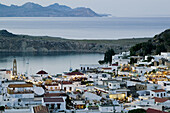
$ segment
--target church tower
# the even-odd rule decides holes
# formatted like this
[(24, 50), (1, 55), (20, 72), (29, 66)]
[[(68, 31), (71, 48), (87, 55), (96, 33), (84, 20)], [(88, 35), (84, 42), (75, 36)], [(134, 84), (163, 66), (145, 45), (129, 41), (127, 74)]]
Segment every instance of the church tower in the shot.
[(16, 59), (14, 59), (13, 64), (13, 76), (17, 76), (17, 63)]

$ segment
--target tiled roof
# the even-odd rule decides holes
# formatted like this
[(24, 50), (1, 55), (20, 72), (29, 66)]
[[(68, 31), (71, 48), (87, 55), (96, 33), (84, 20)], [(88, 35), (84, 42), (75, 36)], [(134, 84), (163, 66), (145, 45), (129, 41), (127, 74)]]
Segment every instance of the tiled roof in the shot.
[(62, 96), (67, 96), (66, 93), (47, 93), (43, 96), (47, 97), (51, 97)]
[(33, 84), (9, 84), (8, 87), (11, 88), (16, 88), (29, 87), (33, 87)]
[(68, 81), (63, 81), (62, 84), (72, 84), (72, 82)]
[(72, 72), (70, 73), (66, 73), (66, 75), (85, 75), (83, 73), (79, 72)]
[(64, 102), (63, 98), (43, 98), (44, 102)]
[(103, 68), (101, 69), (107, 70), (111, 70), (113, 68)]
[(45, 106), (40, 106), (42, 105), (33, 107), (34, 113), (49, 113), (48, 110), (49, 109)]
[(149, 108), (145, 111), (148, 113), (167, 113), (169, 112), (165, 112), (158, 110), (150, 108)]
[(151, 90), (154, 92), (165, 92), (165, 90), (161, 89), (157, 89), (159, 90)]
[(42, 70), (38, 72), (36, 73), (38, 74), (49, 74), (43, 70)]
[(163, 98), (154, 97), (153, 99), (155, 99), (155, 102), (161, 102), (159, 103), (165, 102), (169, 99)]
[(54, 83), (56, 84), (45, 84), (45, 86), (58, 86), (58, 84)]

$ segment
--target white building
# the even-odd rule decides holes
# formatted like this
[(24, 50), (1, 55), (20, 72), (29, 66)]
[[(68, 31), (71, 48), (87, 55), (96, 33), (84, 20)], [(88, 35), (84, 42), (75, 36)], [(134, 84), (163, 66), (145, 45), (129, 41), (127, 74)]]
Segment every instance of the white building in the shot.
[(0, 80), (12, 80), (12, 71), (7, 69), (0, 69)]
[(108, 82), (108, 85), (109, 89), (119, 89), (120, 87), (120, 82), (115, 81), (112, 81)]
[(161, 85), (161, 88), (167, 91), (167, 96), (170, 97), (170, 81), (158, 81), (158, 84)]
[(64, 81), (61, 83), (59, 83), (59, 88), (67, 92), (71, 92), (75, 90), (75, 87), (73, 83), (68, 81)]
[(123, 112), (123, 107), (122, 109), (121, 105), (114, 105), (116, 106), (110, 105), (100, 105), (99, 107), (99, 111), (102, 113), (112, 113), (116, 112), (117, 113), (121, 113), (122, 110)]
[(170, 60), (170, 52), (161, 52), (161, 55), (166, 59)]
[(58, 83), (55, 83), (51, 84), (45, 84), (46, 89), (49, 91), (61, 90), (60, 89), (60, 87)]
[(103, 97), (97, 95), (93, 93), (87, 92), (85, 92), (82, 97), (85, 99), (89, 100), (90, 101), (96, 100), (97, 101), (101, 101), (99, 100)]
[(103, 80), (106, 80), (111, 79), (111, 75), (109, 74), (101, 73), (103, 74), (99, 74), (98, 79), (98, 85), (103, 85)]
[(117, 61), (118, 65), (122, 65), (127, 64), (130, 62), (130, 58), (125, 58), (128, 57), (130, 54), (130, 52), (122, 52), (121, 54), (117, 54), (113, 56), (112, 57), (112, 62), (115, 63), (116, 63)]
[(96, 69), (102, 66), (98, 64), (80, 64), (80, 70), (82, 71), (86, 71), (92, 69)]
[(61, 97), (57, 98), (56, 97), (52, 98), (42, 98), (42, 105), (43, 105), (47, 107), (52, 111), (54, 110), (57, 111), (62, 110), (66, 110), (66, 104), (65, 100)]
[(149, 72), (153, 70), (153, 68), (143, 66), (141, 67), (132, 67), (132, 70), (134, 70), (140, 75), (142, 75), (146, 73), (147, 72)]
[(170, 91), (170, 81), (158, 81), (158, 84), (161, 85), (162, 89), (164, 89)]
[(7, 89), (7, 93), (11, 96), (9, 97), (16, 98), (34, 98), (34, 92), (33, 85), (31, 84), (9, 84)]
[(157, 97), (162, 98), (163, 97), (167, 97), (167, 93), (166, 90), (160, 89), (156, 90), (151, 90), (150, 92), (150, 96), (153, 97)]

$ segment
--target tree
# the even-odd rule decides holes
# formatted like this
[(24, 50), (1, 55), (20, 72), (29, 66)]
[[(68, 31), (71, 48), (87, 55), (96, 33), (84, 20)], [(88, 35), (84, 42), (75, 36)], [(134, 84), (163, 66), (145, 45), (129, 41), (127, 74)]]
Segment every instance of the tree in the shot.
[(109, 49), (105, 52), (104, 56), (104, 60), (99, 60), (98, 63), (102, 65), (103, 64), (105, 63), (109, 63), (111, 66), (112, 62), (112, 56), (116, 54), (115, 53), (113, 49)]
[(106, 62), (104, 60), (100, 60), (97, 62), (101, 65), (102, 65)]
[(130, 58), (130, 64), (132, 64), (137, 63), (137, 59), (133, 58)]
[(4, 106), (0, 106), (0, 110), (1, 112), (5, 110), (5, 107)]
[(66, 100), (65, 98), (66, 104), (66, 108), (69, 109), (69, 106), (73, 106), (72, 102), (68, 95), (67, 96)]
[(147, 58), (147, 62), (149, 62), (153, 59), (155, 58), (151, 56), (148, 56)]
[(167, 51), (164, 45), (165, 44), (161, 44), (157, 46), (156, 49), (156, 54), (160, 54), (162, 52), (166, 52)]
[(116, 54), (115, 53), (113, 49), (108, 49), (110, 50), (107, 50), (104, 57), (104, 61), (105, 63), (109, 63), (111, 66), (112, 62), (112, 56)]

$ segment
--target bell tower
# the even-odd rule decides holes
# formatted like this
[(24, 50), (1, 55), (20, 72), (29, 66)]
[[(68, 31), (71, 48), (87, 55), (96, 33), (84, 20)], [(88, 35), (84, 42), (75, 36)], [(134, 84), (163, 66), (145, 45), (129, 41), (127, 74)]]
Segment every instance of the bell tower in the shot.
[(17, 76), (17, 63), (16, 59), (14, 59), (13, 64), (13, 76)]

